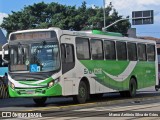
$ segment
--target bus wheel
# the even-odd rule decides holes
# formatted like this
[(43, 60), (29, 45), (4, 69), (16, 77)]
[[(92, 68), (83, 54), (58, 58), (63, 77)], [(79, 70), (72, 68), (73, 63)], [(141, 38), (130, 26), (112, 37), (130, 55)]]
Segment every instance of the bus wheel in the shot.
[(87, 96), (88, 91), (87, 93), (87, 87), (84, 81), (81, 81), (79, 85), (78, 94), (78, 95), (73, 97), (73, 99), (76, 103), (80, 103), (81, 104), (86, 102), (88, 94)]
[(41, 97), (39, 98), (33, 98), (33, 101), (38, 105), (44, 105), (45, 101), (46, 103), (47, 97)]
[(136, 80), (133, 78), (131, 78), (129, 86), (128, 97), (135, 97), (136, 95), (136, 91), (137, 87)]

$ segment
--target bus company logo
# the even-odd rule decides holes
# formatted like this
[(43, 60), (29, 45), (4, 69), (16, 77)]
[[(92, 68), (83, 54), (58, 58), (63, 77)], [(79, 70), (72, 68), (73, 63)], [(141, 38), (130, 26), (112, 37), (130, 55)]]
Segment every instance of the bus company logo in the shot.
[(91, 73), (96, 74), (102, 74), (102, 69), (100, 68), (94, 68), (93, 70), (89, 70), (85, 68), (84, 70), (84, 74), (93, 74)]
[(6, 118), (12, 117), (11, 114), (11, 112), (2, 112), (2, 117), (8, 117)]

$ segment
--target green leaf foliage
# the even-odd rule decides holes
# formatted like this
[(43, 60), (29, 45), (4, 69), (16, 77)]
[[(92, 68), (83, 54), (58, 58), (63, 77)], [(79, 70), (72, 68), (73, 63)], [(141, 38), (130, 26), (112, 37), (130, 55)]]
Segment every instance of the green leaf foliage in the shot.
[[(103, 8), (95, 6), (95, 8), (89, 7), (87, 7), (86, 2), (83, 2), (81, 6), (80, 7), (72, 6), (61, 5), (61, 4), (53, 2), (49, 4), (42, 2), (40, 3), (36, 3), (32, 5), (26, 6), (20, 11), (16, 12), (12, 11), (12, 13), (7, 17), (3, 19), (3, 24), (2, 22), (1, 27), (7, 30), (8, 34), (13, 31), (31, 29), (40, 28), (59, 27), (59, 28), (67, 30), (78, 30), (76, 31), (83, 30), (89, 30), (96, 29), (101, 30), (103, 26), (103, 18), (104, 20), (103, 13)], [(105, 9), (106, 19), (106, 25), (113, 23), (113, 22), (122, 18), (118, 13), (113, 7), (114, 6), (109, 6)], [(130, 26), (131, 26), (129, 22), (127, 21), (123, 21), (109, 28), (108, 31), (118, 32), (123, 33), (125, 34)]]

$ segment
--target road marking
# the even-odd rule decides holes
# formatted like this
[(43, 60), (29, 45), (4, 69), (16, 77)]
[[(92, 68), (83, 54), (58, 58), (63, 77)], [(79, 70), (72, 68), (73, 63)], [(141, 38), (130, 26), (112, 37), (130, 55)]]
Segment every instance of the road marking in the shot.
[(127, 106), (119, 107), (109, 108), (101, 107), (87, 108), (86, 109), (74, 110), (75, 111), (113, 111), (113, 112), (118, 110), (123, 111), (131, 110), (138, 109), (142, 109), (151, 107), (155, 107), (160, 106), (160, 103), (153, 103), (155, 104), (147, 105), (148, 104), (138, 105)]
[(146, 104), (140, 105), (138, 105), (134, 106), (136, 105), (130, 106), (125, 106), (121, 107), (109, 108), (100, 107), (90, 108), (86, 109), (88, 108), (84, 109), (76, 110), (73, 111), (123, 111), (135, 109), (141, 109), (151, 107), (155, 107), (160, 106), (160, 103), (154, 103), (156, 104), (148, 105), (144, 105)]
[[(118, 103), (121, 104), (119, 103), (124, 103), (124, 101), (127, 102), (131, 102), (139, 100), (140, 101), (154, 100), (158, 98), (159, 100), (160, 97), (158, 96), (153, 97), (155, 98), (151, 97), (153, 98), (149, 97), (137, 98), (131, 99), (127, 99), (117, 100), (109, 101), (97, 102), (93, 102), (82, 104), (69, 105), (65, 106), (54, 106), (43, 108), (42, 107), (34, 109), (24, 111), (26, 112), (41, 111), (53, 110), (62, 109), (73, 107), (79, 107), (84, 106), (95, 105), (99, 106), (97, 105), (109, 105)], [(129, 106), (132, 107), (134, 106)]]
[(55, 109), (60, 109), (72, 107), (83, 106), (93, 105), (97, 103), (86, 103), (84, 104), (80, 104), (72, 105), (64, 106), (54, 107), (56, 106), (53, 107), (41, 108), (29, 110), (26, 110), (26, 112), (28, 112), (39, 111), (40, 109), (40, 111), (44, 110)]
[[(154, 103), (151, 105), (144, 104), (142, 105), (136, 105), (135, 107), (133, 103), (133, 106), (129, 106), (117, 107), (111, 106), (115, 108), (108, 109), (110, 108), (104, 109), (101, 111), (115, 112), (121, 111), (121, 112), (125, 111), (129, 111), (130, 110), (135, 111), (137, 109), (142, 109), (150, 107), (156, 107), (160, 106), (160, 103)], [(73, 117), (69, 116), (65, 117), (61, 116), (63, 117), (54, 117), (55, 116), (51, 117), (47, 117), (47, 119), (54, 119), (63, 120), (68, 119), (66, 120), (73, 119), (79, 119), (79, 117)], [(155, 119), (157, 118), (157, 120), (159, 119), (157, 117), (146, 117), (148, 118), (146, 119), (140, 117), (138, 117), (138, 119), (139, 120), (151, 120), (151, 119), (154, 120)], [(91, 109), (85, 110), (87, 109), (77, 110), (71, 110), (74, 111), (85, 111), (87, 114), (87, 111), (91, 111), (91, 112), (93, 111), (93, 107), (92, 110)], [(46, 117), (41, 117), (43, 118), (32, 118), (35, 119), (42, 120), (46, 120)], [(61, 108), (66, 107), (75, 106), (79, 106), (77, 105), (70, 105), (68, 106), (60, 106)], [(102, 108), (104, 107), (96, 107), (96, 112), (98, 109), (98, 111)], [(79, 104), (82, 106), (83, 106), (87, 104)], [(56, 108), (60, 108), (58, 107), (53, 107)], [(52, 115), (52, 113), (48, 113), (50, 114)], [(133, 117), (133, 118), (137, 118), (137, 117)], [(88, 104), (90, 104), (89, 102)], [(84, 118), (86, 118), (85, 116)], [(131, 118), (130, 116), (129, 118)], [(155, 118), (153, 119), (152, 118)]]

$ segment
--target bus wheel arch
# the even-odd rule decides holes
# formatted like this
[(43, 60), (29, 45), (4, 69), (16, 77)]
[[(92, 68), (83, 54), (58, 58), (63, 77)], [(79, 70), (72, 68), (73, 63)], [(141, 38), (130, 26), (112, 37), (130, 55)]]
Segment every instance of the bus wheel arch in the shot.
[(85, 103), (88, 98), (89, 100), (90, 89), (90, 85), (88, 79), (85, 77), (84, 77), (80, 80), (78, 88), (78, 95), (74, 96), (73, 99), (76, 103)]

